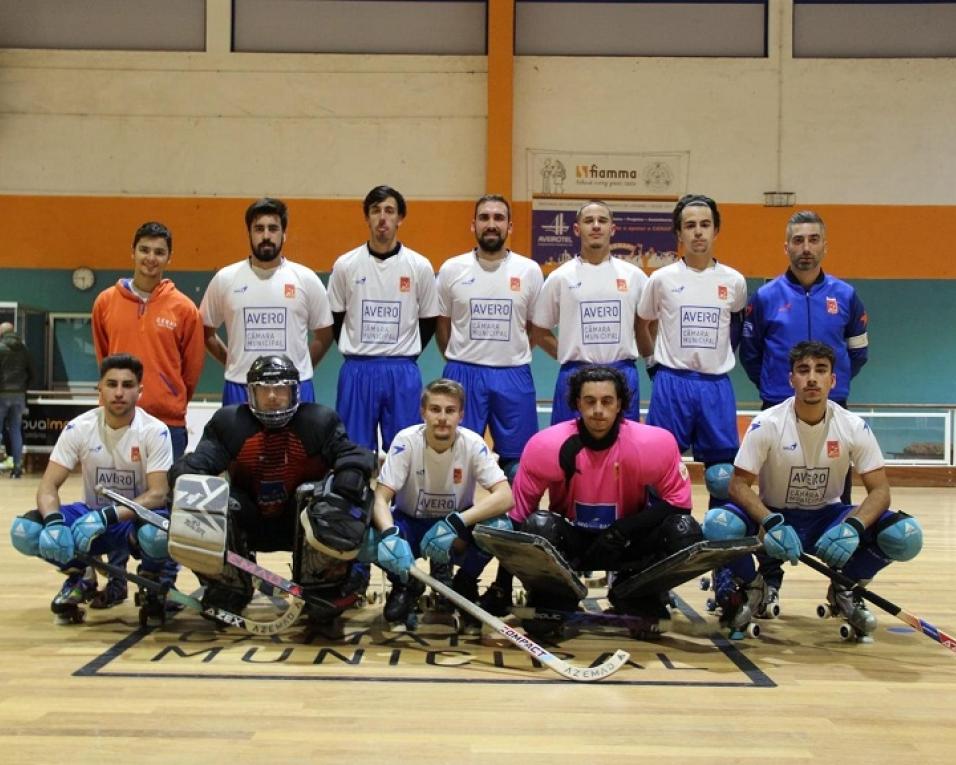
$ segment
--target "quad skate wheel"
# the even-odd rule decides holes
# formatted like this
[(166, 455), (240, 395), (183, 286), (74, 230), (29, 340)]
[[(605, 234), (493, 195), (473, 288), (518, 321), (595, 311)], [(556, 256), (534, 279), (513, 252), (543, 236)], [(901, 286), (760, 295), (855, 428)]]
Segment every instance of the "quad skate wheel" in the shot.
[(857, 634), (855, 630), (851, 626), (847, 624), (842, 624), (839, 629), (839, 634), (841, 638), (846, 641), (856, 640)]
[(817, 606), (816, 611), (818, 618), (823, 619), (831, 618), (834, 614), (832, 605), (828, 603), (824, 603)]
[(759, 637), (761, 630), (759, 625), (752, 622), (747, 625), (745, 629), (745, 634), (748, 636), (746, 637), (755, 638)]
[(699, 588), (703, 591), (707, 591), (711, 589), (711, 581), (709, 577), (703, 577), (699, 579)]
[(770, 619), (775, 619), (779, 617), (781, 612), (779, 603), (769, 603), (765, 608), (763, 612), (764, 617)]
[(366, 599), (369, 604), (373, 605), (377, 603), (381, 600), (381, 593), (376, 590), (366, 594)]
[(82, 624), (86, 618), (83, 609), (77, 608), (76, 609), (54, 614), (54, 625), (63, 626), (78, 624)]
[(705, 605), (707, 611), (711, 613), (716, 612), (717, 608), (717, 602), (715, 598), (708, 598)]

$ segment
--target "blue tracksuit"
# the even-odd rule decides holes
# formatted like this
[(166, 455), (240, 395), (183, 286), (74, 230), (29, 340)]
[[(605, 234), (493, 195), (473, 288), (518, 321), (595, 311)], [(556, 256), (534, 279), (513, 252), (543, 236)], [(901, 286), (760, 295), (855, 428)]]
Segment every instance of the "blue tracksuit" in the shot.
[(863, 305), (854, 288), (846, 282), (822, 272), (807, 291), (789, 270), (785, 274), (760, 287), (751, 298), (746, 308), (742, 339), (739, 351), (741, 362), (750, 380), (758, 387), (761, 399), (767, 403), (779, 403), (793, 394), (789, 384), (789, 350), (798, 342), (810, 340), (822, 342), (832, 347), (836, 355), (836, 384), (829, 394), (833, 401), (844, 402), (848, 399), (851, 380), (866, 362), (868, 357), (867, 316)]

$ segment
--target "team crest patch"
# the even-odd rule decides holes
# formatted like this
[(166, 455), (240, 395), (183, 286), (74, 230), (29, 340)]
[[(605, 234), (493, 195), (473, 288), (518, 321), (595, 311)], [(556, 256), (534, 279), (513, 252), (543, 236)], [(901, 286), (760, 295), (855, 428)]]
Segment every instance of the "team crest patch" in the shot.
[(518, 292), (521, 290), (521, 281), (520, 277), (510, 277), (510, 287), (511, 291)]
[(718, 298), (725, 301), (728, 297), (728, 289), (726, 285), (720, 284), (717, 288)]
[(826, 303), (827, 313), (832, 315), (838, 314), (839, 309), (838, 306), (837, 299), (832, 297), (826, 297)]
[(296, 289), (294, 284), (284, 284), (284, 297), (291, 299), (295, 297)]
[(409, 276), (401, 276), (399, 282), (399, 287), (401, 292), (409, 292), (411, 288), (411, 280)]
[(141, 460), (140, 450), (138, 446), (131, 446), (130, 458), (132, 462), (140, 462)]
[(459, 484), (462, 482), (463, 474), (462, 470), (459, 466), (453, 469), (453, 481), (455, 484)]
[(616, 280), (618, 292), (627, 292), (627, 280), (620, 278)]
[(827, 441), (826, 445), (828, 458), (838, 458), (840, 455), (840, 446), (839, 441)]

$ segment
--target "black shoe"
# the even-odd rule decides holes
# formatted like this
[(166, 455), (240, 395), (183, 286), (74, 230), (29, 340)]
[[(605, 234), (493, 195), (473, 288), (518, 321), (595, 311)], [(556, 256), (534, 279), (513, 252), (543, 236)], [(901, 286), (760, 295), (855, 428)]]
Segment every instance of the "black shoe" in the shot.
[(243, 590), (238, 590), (219, 582), (209, 581), (206, 585), (201, 601), (203, 608), (218, 608), (236, 614), (241, 614), (244, 609), (251, 599), (251, 593)]
[(18, 479), (22, 478), (22, 469), (19, 467), (15, 467), (11, 472), (10, 477), (13, 479)]
[(391, 623), (396, 622), (404, 622), (417, 604), (418, 598), (424, 593), (424, 585), (417, 580), (410, 580), (406, 583), (394, 582), (386, 599), (383, 611), (385, 620)]
[(500, 617), (508, 615), (512, 607), (512, 593), (506, 590), (496, 582), (493, 582), (478, 599), (478, 605), (484, 610), (493, 615)]
[(128, 596), (128, 588), (126, 580), (118, 577), (109, 577), (105, 587), (101, 590), (97, 591), (96, 595), (90, 603), (90, 607), (94, 609), (107, 609), (117, 605), (125, 601)]

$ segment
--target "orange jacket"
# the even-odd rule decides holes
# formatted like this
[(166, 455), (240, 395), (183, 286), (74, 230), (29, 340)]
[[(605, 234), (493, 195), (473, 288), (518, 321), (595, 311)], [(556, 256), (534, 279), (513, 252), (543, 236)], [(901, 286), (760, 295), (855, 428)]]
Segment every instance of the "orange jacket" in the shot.
[(144, 364), (143, 392), (137, 405), (170, 426), (184, 426), (187, 403), (192, 397), (201, 374), (205, 356), (203, 323), (197, 307), (191, 299), (176, 289), (172, 280), (164, 279), (156, 286), (147, 302), (143, 302), (129, 287), (130, 279), (125, 277), (97, 296), (92, 309), (92, 327), (95, 350), (98, 361), (112, 353), (129, 353), (139, 358)]

